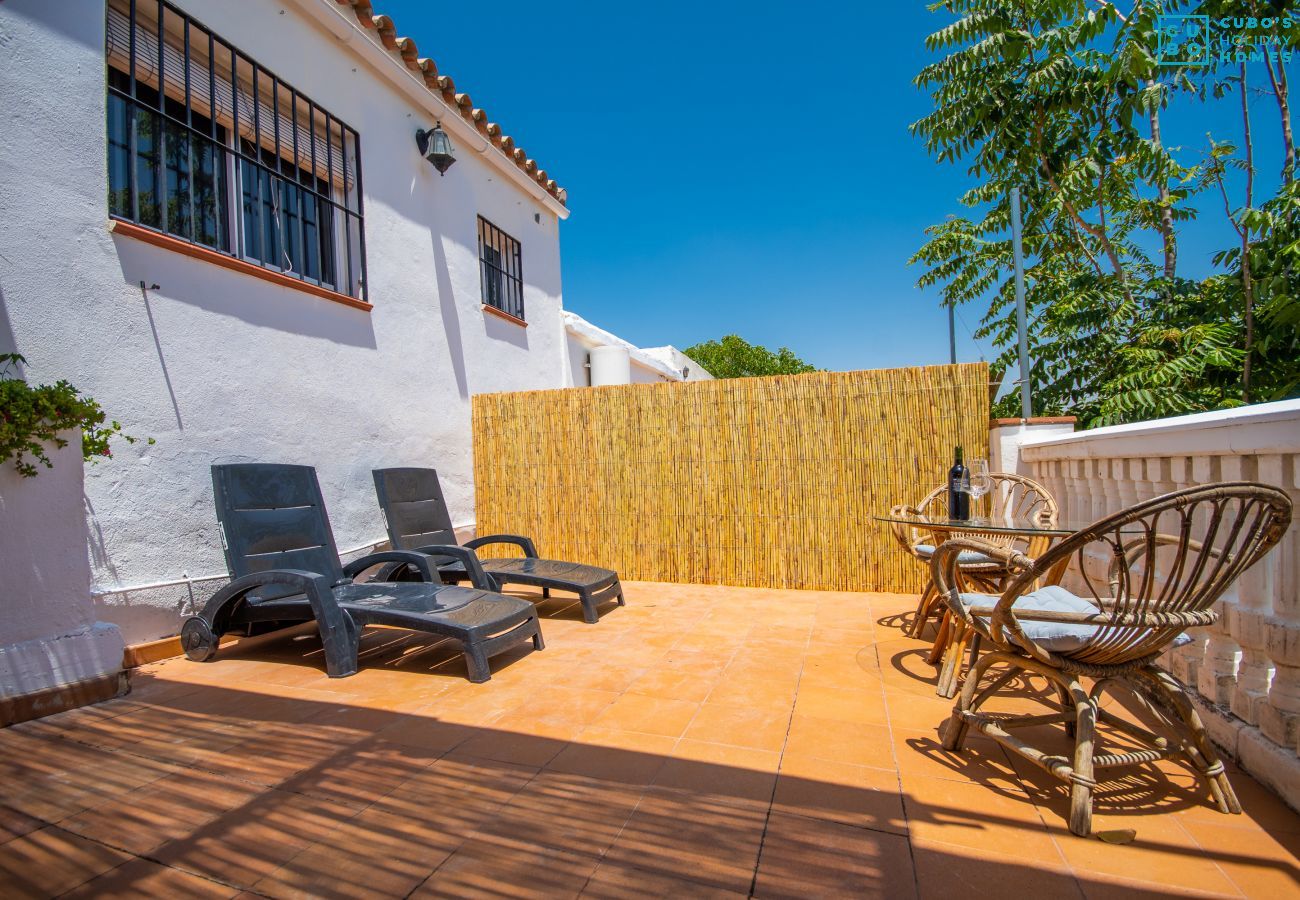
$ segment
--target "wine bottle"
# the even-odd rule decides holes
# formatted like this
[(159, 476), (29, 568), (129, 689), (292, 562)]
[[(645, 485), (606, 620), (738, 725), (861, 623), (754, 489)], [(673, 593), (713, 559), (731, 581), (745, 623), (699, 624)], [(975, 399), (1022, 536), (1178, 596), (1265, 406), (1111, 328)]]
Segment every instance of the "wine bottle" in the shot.
[(955, 462), (948, 474), (948, 507), (950, 520), (965, 521), (970, 519), (970, 491), (969, 470), (963, 465), (963, 452), (961, 446), (955, 446)]

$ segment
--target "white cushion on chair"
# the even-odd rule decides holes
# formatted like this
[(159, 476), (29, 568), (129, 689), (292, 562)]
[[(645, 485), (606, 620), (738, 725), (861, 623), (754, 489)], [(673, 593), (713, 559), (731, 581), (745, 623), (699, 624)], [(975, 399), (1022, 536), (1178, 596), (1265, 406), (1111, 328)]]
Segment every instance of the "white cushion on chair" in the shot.
[[(1104, 626), (1074, 623), (1022, 620), (1018, 622), (1025, 636), (1042, 648), (1051, 652), (1067, 653), (1080, 649)], [(1071, 612), (1091, 615), (1102, 612), (1095, 604), (1077, 596), (1059, 585), (1051, 585), (1016, 598), (1014, 610), (1034, 610), (1052, 612)], [(968, 606), (992, 607), (997, 604), (999, 597), (975, 593), (962, 593), (961, 600)], [(1180, 633), (1171, 645), (1177, 647), (1188, 643), (1193, 639)], [(1003, 632), (1013, 641), (1019, 644), (1018, 636)]]
[[(999, 561), (979, 552), (963, 550), (958, 555), (958, 566), (1002, 566)], [(936, 550), (932, 545), (920, 544), (913, 547), (914, 552), (923, 559), (930, 559)]]

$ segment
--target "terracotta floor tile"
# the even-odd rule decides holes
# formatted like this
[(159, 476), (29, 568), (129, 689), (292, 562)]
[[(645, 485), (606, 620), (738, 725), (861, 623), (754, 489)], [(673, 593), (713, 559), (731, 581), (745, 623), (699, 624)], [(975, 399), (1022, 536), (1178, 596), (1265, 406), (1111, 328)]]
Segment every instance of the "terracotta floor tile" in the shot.
[(795, 714), (792, 718), (786, 749), (788, 753), (851, 764), (893, 769), (894, 765), (894, 751), (891, 743), (889, 729), (883, 726), (839, 721)]
[(583, 669), (581, 673), (581, 685), (588, 689), (620, 693), (626, 690), (648, 671), (648, 666), (640, 665), (621, 666), (607, 664)]
[(909, 778), (919, 777), (949, 779), (963, 782), (991, 783), (1020, 791), (1018, 775), (1001, 747), (987, 738), (968, 738), (961, 751), (948, 751), (943, 748), (940, 736), (934, 732), (911, 731), (895, 727), (892, 732), (898, 770), (906, 790)]
[(774, 657), (771, 653), (756, 651), (748, 651), (742, 646), (724, 671), (725, 675), (752, 678), (756, 680), (791, 685), (796, 685), (804, 667), (804, 655), (796, 653)]
[(725, 803), (730, 798), (745, 801), (761, 801), (766, 804), (771, 798), (780, 758), (777, 752), (696, 741), (684, 738), (673, 748), (672, 757), (665, 761), (654, 782), (655, 786), (707, 794)]
[(465, 836), (458, 829), (436, 830), (426, 827), (427, 823), (387, 812), (367, 810), (344, 823), (317, 843), (313, 844), (255, 883), (253, 891), (271, 896), (312, 896), (385, 897), (404, 896), (414, 889), (464, 842)]
[(502, 846), (502, 852), (509, 852), (506, 845), (513, 841), (550, 847), (576, 854), (599, 857), (618, 835), (642, 796), (641, 787), (579, 775), (543, 771), (475, 831), (475, 838), (490, 839)]
[(873, 628), (846, 628), (830, 625), (815, 625), (810, 633), (809, 644), (810, 649), (824, 649), (831, 646), (838, 647), (846, 647), (855, 651), (867, 647), (872, 644), (875, 638), (875, 632)]
[[(1094, 836), (1084, 838), (1069, 833), (1067, 823), (1048, 820), (1048, 825), (1063, 856), (1085, 888), (1085, 893), (1093, 893), (1086, 886), (1089, 880), (1135, 879), (1174, 889), (1185, 889), (1239, 897), (1240, 892), (1219, 866), (1181, 826), (1175, 816), (1155, 815), (1140, 818), (1094, 816)], [(1135, 828), (1136, 836), (1132, 843), (1119, 845), (1103, 842), (1095, 836), (1096, 831)]]
[(598, 864), (595, 858), (569, 853), (550, 847), (512, 844), (507, 848), (489, 839), (476, 839), (469, 842), (443, 863), (411, 896), (415, 898), (552, 897), (577, 897)]
[(949, 720), (952, 710), (952, 701), (924, 694), (920, 696), (887, 692), (888, 721), (891, 727), (936, 734)]
[(1202, 849), (1206, 857), (1213, 860), (1239, 890), (1248, 897), (1280, 897), (1300, 894), (1300, 866), (1296, 863), (1300, 855), (1300, 835), (1286, 832), (1269, 833), (1257, 828), (1240, 828), (1226, 822), (1241, 817), (1224, 815), (1225, 824), (1212, 824), (1208, 821), (1181, 819), (1180, 823)]
[(407, 716), (376, 732), (376, 736), (385, 740), (434, 752), (447, 752), (478, 732), (474, 725), (452, 723), (430, 716)]
[(786, 753), (782, 759), (776, 787), (773, 809), (780, 812), (830, 820), (866, 828), (903, 834), (907, 832), (902, 796), (897, 774), (892, 770), (864, 767)]
[(517, 713), (498, 718), (490, 729), (482, 729), (448, 753), (450, 757), (469, 756), (539, 767), (544, 766), (563, 750), (582, 730), (582, 726), (534, 719), (526, 715)]
[(675, 738), (681, 736), (696, 714), (699, 705), (691, 702), (627, 693), (604, 710), (592, 723), (595, 727), (652, 734)]
[(659, 873), (602, 862), (595, 870), (581, 896), (595, 900), (640, 900), (647, 897), (660, 898), (691, 898), (695, 900), (738, 900), (747, 896), (747, 892), (735, 892)]
[(230, 898), (240, 893), (239, 889), (139, 858), (129, 861), (95, 878), (63, 896), (67, 898), (133, 898), (156, 897), (216, 898)]
[(769, 822), (758, 867), (754, 896), (760, 898), (772, 897), (797, 898), (834, 896), (903, 898), (916, 896), (916, 883), (906, 837), (817, 819), (774, 813)]
[(0, 844), (44, 827), (47, 823), (34, 817), (0, 804)]
[(1012, 856), (1020, 854), (1060, 866), (1064, 865), (1038, 809), (1027, 796), (1015, 792), (999, 791), (985, 784), (938, 778), (915, 777), (904, 781), (903, 799), (909, 830), (914, 842), (937, 843), (987, 850), (991, 853)]
[(417, 822), (431, 822), (451, 817), (454, 827), (466, 835), (507, 803), (538, 774), (538, 768), (478, 758), (458, 758), (447, 756), (405, 781), (392, 783), (389, 793), (376, 797), (366, 812), (380, 812)]
[(702, 702), (709, 694), (718, 679), (715, 675), (668, 669), (656, 669), (652, 668), (627, 687), (627, 693), (640, 694), (692, 702)]
[(1133, 873), (1123, 876), (1114, 876), (1092, 872), (1076, 873), (1076, 880), (1086, 900), (1164, 900), (1171, 897), (1206, 898), (1239, 897), (1236, 893), (1227, 894), (1213, 891), (1203, 891), (1192, 888), (1142, 880), (1143, 872)]
[(696, 715), (682, 735), (685, 739), (738, 746), (770, 751), (779, 751), (784, 745), (789, 725), (790, 714), (788, 708), (775, 711), (750, 706), (726, 704), (709, 701), (700, 706)]
[(265, 789), (194, 770), (187, 770), (126, 794), (105, 801), (63, 821), (60, 825), (69, 831), (134, 854), (146, 854), (166, 842), (187, 837), (197, 828), (256, 798)]
[(880, 725), (889, 724), (883, 694), (876, 686), (852, 688), (805, 687), (801, 685), (793, 708), (796, 714), (831, 720)]
[(204, 877), (247, 888), (286, 863), (304, 849), (323, 840), (356, 814), (355, 809), (316, 798), (273, 790), (264, 793), (242, 806), (193, 829), (188, 834), (170, 841), (152, 852), (151, 858), (160, 863)]
[[(500, 655), (488, 684), (469, 684), (457, 646), (394, 629), (366, 629), (359, 674), (343, 680), (325, 677), (319, 639), (310, 629), (224, 647), (210, 665), (170, 659), (135, 670), (131, 696), (0, 730), (0, 894), (47, 896), (76, 888), (82, 895), (271, 896), (527, 895), (616, 897), (826, 896), (999, 894), (1029, 897), (1300, 895), (1300, 817), (1247, 775), (1227, 766), (1247, 814), (1223, 816), (1210, 805), (1204, 783), (1183, 767), (1162, 763), (1111, 772), (1097, 788), (1096, 829), (1136, 828), (1133, 844), (1113, 845), (1067, 834), (1068, 789), (1052, 776), (978, 735), (961, 754), (941, 751), (939, 734), (953, 704), (934, 695), (935, 669), (924, 662), (929, 642), (903, 637), (897, 627), (914, 609), (915, 596), (625, 583), (630, 606), (606, 611), (599, 626), (587, 626), (567, 599), (542, 603), (549, 649)], [(1023, 691), (994, 699), (991, 709), (1035, 711), (1043, 686), (1032, 679)], [(1038, 727), (1019, 734), (1068, 752), (1059, 734)]]
[[(590, 723), (620, 696), (618, 692), (549, 685), (543, 690), (539, 691), (515, 708), (514, 715), (520, 718), (533, 718), (548, 721), (584, 726)], [(647, 676), (641, 676), (634, 685), (642, 681)], [(657, 696), (675, 697), (666, 693)], [(676, 697), (678, 699), (692, 699), (688, 697)], [(649, 693), (644, 690), (637, 693)]]
[(1198, 782), (1197, 787), (1201, 802), (1177, 812), (1190, 820), (1199, 820), (1214, 824), (1265, 829), (1270, 832), (1285, 832), (1300, 835), (1300, 814), (1290, 808), (1274, 794), (1246, 773), (1236, 769), (1229, 764), (1229, 778), (1243, 808), (1243, 815), (1227, 817), (1209, 800), (1208, 793), (1203, 784)]
[(54, 826), (26, 834), (0, 845), (0, 884), (6, 897), (51, 897), (68, 891), (127, 861), (128, 855)]
[(594, 728), (588, 728), (547, 764), (547, 771), (588, 776), (607, 781), (645, 786), (652, 783), (676, 742), (673, 738), (663, 736)]
[(987, 897), (999, 900), (1010, 897), (1082, 898), (1082, 890), (1068, 868), (1057, 859), (1040, 859), (1029, 853), (1008, 855), (977, 849), (928, 842), (912, 847), (919, 891), (922, 898)]
[(681, 791), (653, 791), (646, 794), (619, 836), (607, 852), (604, 863), (645, 870), (656, 876), (696, 882), (737, 892), (747, 892), (753, 879), (766, 817), (766, 808), (760, 804), (749, 806), (718, 802), (708, 797)]
[(782, 678), (773, 681), (728, 671), (718, 678), (713, 684), (706, 702), (761, 708), (773, 712), (789, 712), (799, 686), (796, 680)]

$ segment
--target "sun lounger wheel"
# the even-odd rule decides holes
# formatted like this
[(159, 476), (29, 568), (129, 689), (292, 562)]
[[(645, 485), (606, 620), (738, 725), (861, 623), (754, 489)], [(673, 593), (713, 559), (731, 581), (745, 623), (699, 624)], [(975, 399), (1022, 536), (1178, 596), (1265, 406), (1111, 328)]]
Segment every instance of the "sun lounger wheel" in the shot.
[(205, 620), (196, 616), (188, 618), (181, 631), (181, 644), (184, 652), (191, 661), (205, 662), (211, 660), (215, 655), (218, 648), (218, 640)]

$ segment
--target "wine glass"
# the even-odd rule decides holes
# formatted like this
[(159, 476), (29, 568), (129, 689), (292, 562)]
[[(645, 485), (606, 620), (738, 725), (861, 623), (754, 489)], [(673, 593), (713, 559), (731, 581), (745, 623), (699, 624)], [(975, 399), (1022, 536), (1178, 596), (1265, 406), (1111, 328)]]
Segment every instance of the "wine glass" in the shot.
[(991, 491), (992, 483), (987, 460), (982, 458), (978, 458), (971, 461), (969, 467), (969, 492), (974, 500), (974, 506), (978, 509), (980, 499)]

